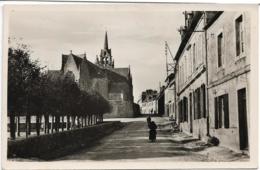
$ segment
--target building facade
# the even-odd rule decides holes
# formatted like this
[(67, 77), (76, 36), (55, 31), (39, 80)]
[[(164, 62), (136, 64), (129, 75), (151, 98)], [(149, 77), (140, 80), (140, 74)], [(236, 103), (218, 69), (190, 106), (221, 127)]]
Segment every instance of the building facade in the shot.
[(164, 90), (165, 96), (165, 115), (170, 117), (171, 120), (176, 120), (176, 114), (175, 107), (176, 109), (175, 96), (175, 90), (176, 92), (175, 85), (175, 73), (172, 73), (168, 75), (165, 82), (166, 82), (165, 91)]
[(143, 92), (142, 93), (141, 98), (139, 103), (141, 108), (140, 107), (141, 113), (142, 114), (158, 114), (157, 105), (156, 97), (158, 96), (158, 92), (155, 90), (149, 89)]
[(249, 124), (249, 87), (250, 65), (250, 18), (247, 12), (224, 12), (206, 29), (208, 40), (207, 50), (208, 52), (208, 82), (209, 80), (208, 91), (209, 99), (210, 135), (217, 137), (220, 141), (220, 144), (226, 146), (230, 147), (236, 150), (247, 150), (249, 146), (249, 141), (248, 143), (249, 136), (248, 132)]
[(133, 93), (132, 78), (130, 70), (130, 67), (126, 68), (114, 68), (114, 61), (111, 54), (111, 49), (108, 48), (108, 41), (107, 34), (106, 32), (105, 37), (104, 49), (101, 50), (99, 57), (100, 57), (95, 64), (87, 60), (86, 54), (76, 55), (71, 52), (66, 55), (62, 54), (62, 63), (61, 72), (65, 74), (70, 71), (74, 76), (75, 80), (78, 84), (81, 89), (87, 91), (96, 91), (102, 95), (106, 99), (111, 103), (112, 109), (111, 113), (103, 115), (106, 117), (133, 117), (134, 113), (133, 108)]
[(185, 26), (180, 29), (182, 40), (175, 57), (176, 63), (176, 103), (177, 121), (181, 131), (192, 134), (194, 137), (206, 139), (210, 136), (218, 138), (221, 146), (226, 146), (238, 151), (244, 150), (248, 150), (249, 146), (249, 90), (250, 68), (250, 18), (248, 13), (246, 12), (200, 11), (195, 12), (184, 12), (185, 16)]
[(156, 105), (159, 117), (160, 116), (167, 116), (165, 113), (165, 86), (163, 86), (165, 85), (161, 86), (157, 97), (156, 100), (157, 104), (156, 102), (157, 105)]
[(177, 121), (180, 126), (180, 130), (189, 133), (198, 138), (206, 137), (207, 133), (206, 104), (206, 73), (205, 44), (205, 35), (203, 31), (202, 32), (204, 26), (203, 13), (201, 12), (185, 12), (185, 26), (180, 30), (182, 38), (182, 41), (175, 57), (177, 63), (176, 70), (176, 81), (177, 107), (178, 112), (177, 117)]

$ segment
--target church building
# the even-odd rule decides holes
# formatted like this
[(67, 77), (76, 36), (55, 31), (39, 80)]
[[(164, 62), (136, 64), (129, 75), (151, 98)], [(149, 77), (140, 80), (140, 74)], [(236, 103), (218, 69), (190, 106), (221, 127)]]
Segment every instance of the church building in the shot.
[(73, 73), (75, 81), (77, 82), (80, 88), (85, 91), (96, 91), (102, 95), (106, 99), (111, 103), (112, 109), (111, 113), (106, 114), (103, 116), (108, 118), (127, 117), (133, 117), (133, 94), (132, 77), (130, 67), (120, 68), (115, 68), (111, 50), (108, 46), (108, 37), (106, 31), (105, 38), (104, 47), (101, 51), (99, 57), (97, 56), (95, 64), (87, 60), (86, 53), (78, 55), (72, 53), (72, 51), (68, 54), (62, 54), (62, 63), (61, 70), (64, 75), (68, 72)]

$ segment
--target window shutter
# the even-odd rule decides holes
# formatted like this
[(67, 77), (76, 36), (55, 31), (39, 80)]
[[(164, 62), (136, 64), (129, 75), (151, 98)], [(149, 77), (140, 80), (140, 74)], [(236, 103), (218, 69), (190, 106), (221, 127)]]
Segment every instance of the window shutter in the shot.
[(204, 83), (202, 86), (202, 90), (203, 96), (202, 94), (203, 100), (203, 108), (202, 106), (203, 112), (203, 117), (206, 118), (206, 89)]
[(218, 129), (218, 99), (219, 98), (215, 97), (215, 129)]
[(188, 98), (186, 96), (186, 121), (188, 121)]
[(203, 86), (201, 86), (200, 89), (200, 111), (201, 115), (200, 113), (200, 118), (204, 117), (204, 108), (203, 110), (204, 106), (204, 102), (203, 104), (204, 99), (202, 98), (204, 98), (203, 94), (204, 96), (203, 90)]
[(221, 95), (219, 98), (218, 96), (218, 117), (219, 115), (218, 121), (219, 125), (217, 126), (220, 128), (222, 128), (222, 112), (223, 98)]
[(202, 118), (201, 117), (201, 97), (200, 88), (197, 89), (198, 96), (197, 94), (198, 98), (197, 97), (198, 101), (198, 105), (197, 107), (198, 113), (198, 119)]
[(194, 100), (194, 119), (197, 119), (198, 118), (197, 114), (198, 115), (197, 105), (198, 101), (198, 95), (197, 90), (195, 90), (193, 98), (194, 98), (193, 102)]
[(224, 95), (224, 126), (225, 128), (229, 128), (229, 105), (228, 98), (228, 94)]
[(180, 121), (181, 123), (183, 119), (182, 116), (183, 118), (182, 113), (182, 99), (179, 103), (179, 111), (180, 119), (179, 117)]

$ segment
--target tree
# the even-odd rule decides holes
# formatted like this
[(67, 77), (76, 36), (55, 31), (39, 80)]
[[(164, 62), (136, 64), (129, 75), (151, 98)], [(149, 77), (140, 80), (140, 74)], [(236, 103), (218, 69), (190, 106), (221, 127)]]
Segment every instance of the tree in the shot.
[(37, 96), (34, 92), (37, 92), (33, 89), (37, 89), (39, 78), (40, 80), (40, 73), (41, 69), (37, 61), (30, 60), (30, 51), (26, 45), (22, 44), (16, 47), (10, 47), (8, 50), (8, 114), (10, 118), (10, 130), (11, 138), (15, 140), (15, 116), (26, 115), (26, 130), (26, 134), (30, 133), (30, 115), (32, 111), (33, 107), (31, 101), (35, 101), (34, 97)]
[[(41, 68), (38, 62), (30, 59), (30, 51), (27, 46), (22, 44), (15, 47), (10, 47), (8, 51), (8, 115), (10, 118), (10, 135), (12, 139), (15, 139), (15, 117), (26, 116), (26, 137), (31, 133), (31, 117), (32, 115), (36, 116), (36, 129), (37, 135), (40, 135), (41, 119), (42, 115), (44, 115), (45, 125), (44, 129), (45, 133), (49, 133), (49, 115), (52, 119), (51, 128), (52, 133), (54, 128), (56, 132), (58, 132), (61, 124), (62, 131), (64, 128), (64, 116), (67, 116), (67, 130), (71, 129), (71, 125), (75, 127), (75, 119), (77, 116), (78, 123), (78, 127), (83, 127), (83, 124), (87, 125), (87, 115), (89, 122), (91, 119), (91, 125), (93, 114), (95, 118), (95, 123), (97, 123), (97, 118), (102, 121), (104, 113), (110, 112), (111, 107), (108, 101), (97, 92), (93, 91), (82, 91), (76, 82), (72, 72), (68, 72), (65, 74), (59, 71), (53, 72), (42, 72), (43, 68)], [(72, 122), (70, 122), (70, 117), (72, 117)], [(62, 122), (60, 125), (60, 116)], [(18, 126), (19, 124), (19, 118), (18, 120)], [(54, 117), (55, 119), (55, 125), (54, 122)]]

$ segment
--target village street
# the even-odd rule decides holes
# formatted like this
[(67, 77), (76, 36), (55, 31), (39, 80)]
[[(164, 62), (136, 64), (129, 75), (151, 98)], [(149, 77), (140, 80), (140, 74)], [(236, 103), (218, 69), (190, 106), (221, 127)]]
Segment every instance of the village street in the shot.
[[(91, 148), (85, 149), (71, 155), (66, 156), (55, 161), (65, 160), (86, 161), (149, 161), (157, 160), (162, 161), (244, 161), (248, 160), (248, 157), (240, 153), (236, 153), (224, 147), (213, 147), (203, 146), (203, 142), (194, 139), (183, 134), (174, 134), (167, 129), (168, 125), (163, 128), (163, 126), (159, 124), (167, 124), (166, 118), (151, 118), (160, 126), (157, 135), (157, 140), (154, 144), (148, 141), (148, 128), (146, 122), (146, 118), (135, 118), (131, 119), (121, 119), (121, 121), (126, 123), (125, 127), (104, 138), (97, 143), (97, 145)], [(187, 142), (181, 142), (181, 138), (185, 140)]]

